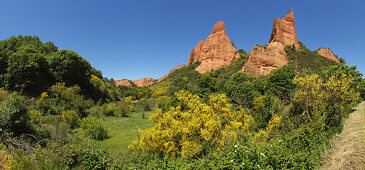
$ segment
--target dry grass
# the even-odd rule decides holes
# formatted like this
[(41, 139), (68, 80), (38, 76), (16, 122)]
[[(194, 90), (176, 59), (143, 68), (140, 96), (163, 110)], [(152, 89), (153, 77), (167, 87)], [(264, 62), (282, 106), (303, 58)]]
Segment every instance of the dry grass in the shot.
[(340, 169), (348, 169), (365, 170), (365, 101), (357, 107), (355, 112), (351, 113), (345, 121), (344, 128), (342, 132), (338, 135), (336, 137), (332, 147), (324, 157), (324, 163), (321, 169), (329, 170)]

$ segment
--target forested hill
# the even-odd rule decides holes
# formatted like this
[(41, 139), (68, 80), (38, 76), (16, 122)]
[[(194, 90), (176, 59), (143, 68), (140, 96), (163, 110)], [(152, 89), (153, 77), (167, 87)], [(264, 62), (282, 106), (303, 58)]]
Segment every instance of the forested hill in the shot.
[[(82, 93), (85, 97), (94, 99), (95, 100), (103, 100), (114, 97), (113, 94), (108, 93), (105, 87), (99, 87), (101, 82), (97, 82), (90, 80), (94, 76), (99, 79), (103, 79), (101, 71), (97, 70), (90, 65), (91, 64), (72, 50), (60, 50), (51, 42), (44, 43), (36, 36), (25, 36), (19, 35), (19, 36), (0, 41), (0, 86), (8, 90), (15, 91), (22, 95), (33, 96), (38, 96), (45, 91), (58, 82), (63, 82), (67, 86), (72, 86), (76, 85), (80, 87)], [(105, 78), (104, 86), (106, 84), (110, 88), (114, 87), (114, 82), (109, 83)]]

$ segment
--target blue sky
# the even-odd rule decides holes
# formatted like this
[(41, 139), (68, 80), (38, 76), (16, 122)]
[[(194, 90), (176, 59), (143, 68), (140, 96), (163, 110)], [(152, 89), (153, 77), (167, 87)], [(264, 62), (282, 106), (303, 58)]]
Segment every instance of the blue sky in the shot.
[(181, 64), (186, 64), (191, 50), (196, 46), (199, 41), (207, 38), (216, 22), (224, 20), (230, 40), (235, 42), (236, 46), (249, 52), (255, 44), (267, 44), (271, 34), (274, 17), (281, 18), (288, 14), (290, 9), (294, 8), (298, 40), (303, 42), (309, 49), (315, 50), (321, 47), (327, 47), (340, 57), (344, 58), (350, 65), (357, 65), (360, 72), (365, 73), (365, 15), (364, 11), (365, 1), (311, 1), (307, 0), (297, 1), (274, 1), (270, 0), (252, 1), (215, 1), (183, 0), (179, 1), (163, 0), (108, 0), (104, 1), (90, 0), (64, 0), (60, 1), (52, 0), (13, 0), (9, 1), (0, 1), (0, 39), (6, 39), (14, 35), (38, 35), (43, 42), (52, 41), (61, 49), (70, 49), (75, 51), (90, 62), (92, 66), (102, 71), (105, 77), (119, 79), (125, 78), (133, 80), (145, 77), (158, 78), (165, 75), (172, 69)]

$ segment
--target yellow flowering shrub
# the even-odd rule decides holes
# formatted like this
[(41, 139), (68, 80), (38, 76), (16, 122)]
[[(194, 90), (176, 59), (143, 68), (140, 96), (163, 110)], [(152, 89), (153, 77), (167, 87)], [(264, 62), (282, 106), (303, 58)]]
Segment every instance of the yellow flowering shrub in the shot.
[(281, 121), (281, 117), (277, 116), (279, 115), (274, 114), (269, 122), (267, 128), (266, 126), (266, 130), (261, 130), (253, 137), (253, 141), (257, 141), (262, 142), (266, 141), (270, 136), (269, 135), (279, 126)]
[(0, 169), (3, 170), (10, 170), (12, 167), (13, 161), (14, 163), (13, 157), (6, 152), (7, 151), (3, 149), (1, 150), (0, 151)]
[(245, 113), (243, 109), (233, 112), (231, 110), (232, 104), (228, 103), (231, 101), (224, 94), (212, 95), (211, 94), (209, 104), (202, 103), (199, 97), (185, 91), (182, 91), (176, 94), (178, 99), (180, 102), (177, 107), (171, 107), (171, 109), (164, 114), (160, 109), (156, 109), (155, 113), (150, 118), (151, 121), (157, 123), (154, 127), (143, 131), (139, 130), (141, 136), (139, 140), (134, 141), (130, 148), (134, 150), (149, 151), (151, 150), (170, 155), (180, 155), (183, 157), (191, 157), (198, 154), (202, 149), (204, 144), (220, 146), (227, 144), (237, 138), (236, 131), (240, 129), (244, 131), (248, 131), (249, 127), (253, 122), (253, 118)]
[(5, 90), (3, 89), (5, 88), (0, 88), (0, 101), (4, 100), (8, 94), (9, 93)]
[(39, 110), (30, 110), (29, 113), (31, 120), (31, 121), (35, 123), (40, 121), (42, 114)]
[(161, 87), (153, 88), (152, 91), (152, 96), (156, 97), (165, 95), (167, 92), (169, 88), (169, 86), (159, 86)]
[(133, 111), (134, 110), (134, 106), (132, 100), (133, 99), (132, 96), (127, 96), (129, 97), (125, 97), (123, 101), (126, 106), (128, 107), (129, 111)]
[(38, 97), (37, 103), (40, 104), (44, 101), (44, 99), (48, 98), (49, 97), (47, 93), (48, 92), (43, 92), (40, 97), (39, 99)]
[(74, 124), (75, 126), (76, 124), (79, 119), (79, 117), (77, 113), (75, 112), (77, 111), (72, 110), (68, 110), (66, 111), (62, 111), (62, 118), (64, 122), (70, 124), (73, 128)]
[(321, 116), (327, 116), (326, 113), (329, 113), (328, 108), (329, 107), (335, 104), (341, 104), (348, 103), (356, 99), (360, 95), (351, 87), (351, 83), (355, 80), (349, 75), (342, 74), (338, 79), (334, 76), (330, 77), (327, 81), (323, 81), (317, 74), (307, 76), (303, 77), (297, 77), (293, 80), (297, 87), (297, 90), (294, 95), (293, 100), (294, 105), (301, 108), (302, 114), (307, 116), (311, 121), (315, 116), (319, 115), (314, 113), (322, 113)]

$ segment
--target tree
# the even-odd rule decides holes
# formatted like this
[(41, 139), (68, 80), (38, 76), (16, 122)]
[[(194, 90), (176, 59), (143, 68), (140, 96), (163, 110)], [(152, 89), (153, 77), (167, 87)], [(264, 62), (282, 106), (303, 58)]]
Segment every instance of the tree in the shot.
[(46, 89), (49, 85), (52, 79), (48, 70), (48, 64), (43, 55), (37, 53), (33, 53), (29, 52), (33, 49), (26, 49), (26, 48), (21, 51), (19, 51), (9, 56), (7, 72), (5, 76), (5, 86), (7, 89), (17, 91), (21, 94), (38, 95)]
[(91, 76), (92, 68), (89, 63), (88, 61), (87, 61), (76, 53), (70, 50), (60, 50), (48, 57), (48, 60), (50, 67), (51, 72), (58, 82), (65, 82), (66, 86), (80, 85), (81, 89), (85, 90), (90, 87), (90, 83), (89, 80)]
[(290, 95), (294, 89), (295, 85), (294, 86), (293, 80), (296, 74), (294, 68), (289, 66), (285, 66), (279, 69), (273, 70), (270, 74), (268, 78), (269, 87), (271, 92), (272, 92), (281, 99), (287, 102), (289, 102)]

